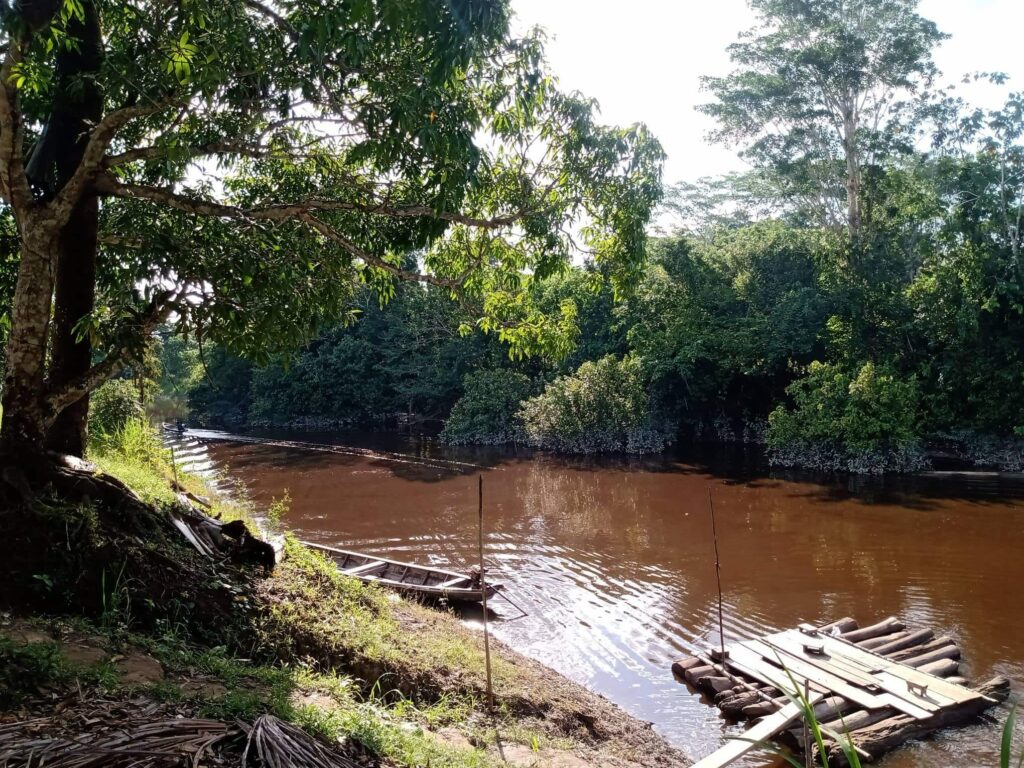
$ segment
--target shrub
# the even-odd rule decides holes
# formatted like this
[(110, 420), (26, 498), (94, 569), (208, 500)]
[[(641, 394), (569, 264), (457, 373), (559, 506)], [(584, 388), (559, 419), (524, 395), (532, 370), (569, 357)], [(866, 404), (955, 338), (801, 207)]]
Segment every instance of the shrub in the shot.
[(803, 466), (816, 469), (872, 473), (915, 470), (925, 465), (919, 446), (918, 426), (920, 399), (916, 380), (902, 378), (890, 368), (868, 362), (852, 374), (835, 365), (813, 362), (806, 377), (795, 382), (786, 390), (793, 400), (793, 409), (778, 406), (769, 418), (768, 446), (771, 463), (783, 466)]
[(620, 360), (611, 355), (597, 361), (583, 363), (573, 375), (559, 377), (547, 386), (543, 393), (524, 402), (519, 414), (528, 442), (535, 447), (569, 453), (627, 452), (640, 454), (657, 452), (664, 449), (668, 441), (665, 433), (652, 424), (650, 400), (639, 359), (631, 356)]
[(129, 422), (141, 419), (143, 412), (140, 395), (134, 383), (126, 379), (115, 379), (107, 382), (91, 394), (89, 406), (89, 429), (97, 437), (114, 435), (123, 429)]
[(522, 427), (518, 419), (517, 413), (522, 403), (531, 393), (531, 382), (524, 374), (506, 370), (482, 370), (466, 375), (464, 382), (464, 394), (455, 404), (441, 434), (442, 440), (451, 444), (499, 444), (518, 441), (523, 438)]

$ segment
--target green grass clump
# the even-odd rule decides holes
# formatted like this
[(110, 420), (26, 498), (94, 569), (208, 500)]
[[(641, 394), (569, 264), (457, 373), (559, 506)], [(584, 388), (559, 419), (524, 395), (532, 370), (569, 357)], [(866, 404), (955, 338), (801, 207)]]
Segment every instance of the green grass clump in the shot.
[(1024, 747), (1020, 747), (1020, 754), (1015, 761), (1015, 749), (1013, 744), (1016, 721), (1017, 704), (1015, 702), (1011, 707), (1010, 711), (1003, 729), (1001, 742), (1000, 755), (1000, 768), (1021, 768), (1024, 764)]
[(38, 694), (42, 689), (74, 683), (97, 686), (105, 690), (112, 690), (118, 683), (117, 674), (112, 664), (107, 661), (92, 665), (73, 664), (60, 651), (56, 643), (49, 641), (22, 643), (4, 635), (0, 635), (0, 709), (12, 708), (29, 696)]

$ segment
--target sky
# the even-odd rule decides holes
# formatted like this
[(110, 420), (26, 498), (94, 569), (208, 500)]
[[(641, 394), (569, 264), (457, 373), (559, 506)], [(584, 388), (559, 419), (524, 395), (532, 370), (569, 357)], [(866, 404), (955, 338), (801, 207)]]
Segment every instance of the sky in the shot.
[[(519, 32), (535, 25), (545, 28), (550, 38), (547, 48), (551, 69), (566, 89), (575, 89), (599, 101), (604, 121), (618, 125), (644, 121), (662, 142), (668, 155), (664, 180), (670, 183), (744, 169), (733, 148), (707, 144), (704, 138), (713, 123), (693, 108), (709, 99), (700, 91), (699, 76), (725, 74), (730, 68), (726, 47), (753, 22), (753, 15), (744, 0), (512, 0)], [(1024, 56), (1021, 51), (1020, 30), (1024, 28), (1024, 0), (922, 0), (919, 11), (952, 37), (936, 51), (935, 60), (949, 82), (958, 82), (964, 74), (980, 71), (1003, 71), (1012, 78), (1001, 90), (988, 85), (958, 86), (958, 91), (970, 102), (986, 107), (999, 107), (1008, 89), (1024, 90)]]

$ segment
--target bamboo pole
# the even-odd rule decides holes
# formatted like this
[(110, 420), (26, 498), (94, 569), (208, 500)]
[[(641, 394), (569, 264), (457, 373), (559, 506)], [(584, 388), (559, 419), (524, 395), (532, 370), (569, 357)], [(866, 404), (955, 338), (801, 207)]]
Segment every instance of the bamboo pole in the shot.
[(727, 657), (724, 644), (723, 596), (722, 590), (721, 579), (720, 560), (716, 524), (711, 487), (709, 485), (708, 490), (709, 507), (711, 518), (714, 544), (716, 577), (718, 594), (718, 617), (720, 648), (720, 661), (724, 662)]
[(492, 683), (492, 674), (489, 641), (488, 610), (487, 603), (487, 587), (485, 569), (483, 538), (483, 478), (481, 474), (478, 478), (478, 518), (479, 522), (478, 533), (480, 576), (480, 581), (482, 596), (484, 641), (487, 693), (489, 714), (493, 715), (494, 705)]

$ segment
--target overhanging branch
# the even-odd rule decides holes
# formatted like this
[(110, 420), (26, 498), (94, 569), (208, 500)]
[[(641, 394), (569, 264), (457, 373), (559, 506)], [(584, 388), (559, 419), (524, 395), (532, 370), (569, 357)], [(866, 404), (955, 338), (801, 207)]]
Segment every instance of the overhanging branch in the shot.
[(196, 215), (257, 221), (284, 221), (298, 218), (302, 214), (320, 212), (352, 212), (396, 218), (429, 218), (479, 229), (497, 229), (510, 226), (521, 220), (527, 212), (523, 211), (491, 218), (485, 218), (435, 210), (426, 205), (394, 205), (378, 200), (366, 203), (311, 198), (294, 202), (249, 208), (226, 204), (182, 194), (168, 188), (120, 182), (108, 174), (96, 178), (95, 187), (101, 195), (163, 204), (171, 208)]
[(429, 274), (404, 270), (370, 253), (323, 221), (308, 213), (298, 214), (298, 219), (366, 264), (386, 272), (404, 281), (426, 283), (454, 290), (458, 290), (463, 286), (461, 281), (438, 277)]
[[(99, 386), (119, 373), (130, 363), (131, 351), (128, 346), (122, 346), (109, 354), (85, 372), (50, 394), (47, 399), (50, 415), (46, 423), (47, 429), (61, 412)], [(172, 314), (185, 289), (177, 292), (163, 292), (153, 299), (150, 309), (140, 317), (136, 331), (137, 339), (143, 339), (149, 335)]]
[(32, 201), (32, 194), (24, 166), (22, 154), (22, 143), (24, 131), (22, 116), (18, 108), (18, 92), (12, 77), (15, 65), (23, 59), (21, 46), (11, 40), (0, 70), (0, 191), (19, 215), (25, 215)]
[(91, 131), (82, 159), (74, 173), (49, 206), (58, 225), (63, 226), (88, 185), (102, 170), (105, 154), (117, 132), (132, 120), (156, 114), (176, 104), (173, 100), (126, 107), (113, 111), (100, 120)]

